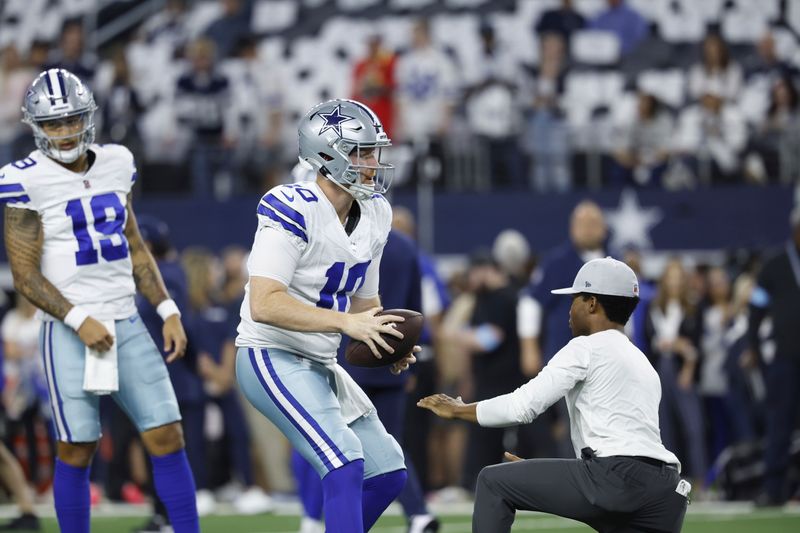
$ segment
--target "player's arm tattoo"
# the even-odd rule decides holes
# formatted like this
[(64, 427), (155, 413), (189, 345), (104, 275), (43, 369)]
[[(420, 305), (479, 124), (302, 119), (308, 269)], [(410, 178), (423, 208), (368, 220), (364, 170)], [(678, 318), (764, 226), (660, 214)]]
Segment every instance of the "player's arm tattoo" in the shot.
[(170, 297), (165, 286), (159, 270), (153, 257), (142, 239), (132, 207), (132, 196), (128, 194), (127, 210), (128, 218), (125, 230), (125, 235), (129, 245), (134, 280), (137, 288), (154, 307)]
[(13, 277), (15, 289), (29, 300), (35, 306), (61, 321), (73, 306), (50, 281), (45, 278), (41, 271), (41, 256), (44, 236), (39, 214), (35, 211), (27, 209), (6, 207), (4, 211), (4, 239)]

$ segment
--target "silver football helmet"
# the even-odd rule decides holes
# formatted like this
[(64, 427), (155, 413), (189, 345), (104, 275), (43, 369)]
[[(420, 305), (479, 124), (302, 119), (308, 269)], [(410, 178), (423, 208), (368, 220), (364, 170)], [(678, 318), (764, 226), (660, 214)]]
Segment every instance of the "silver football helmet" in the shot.
[[(94, 142), (95, 134), (94, 114), (96, 107), (92, 92), (77, 76), (63, 69), (51, 69), (41, 73), (32, 83), (27, 91), (22, 109), (23, 117), (22, 121), (32, 128), (37, 148), (49, 157), (64, 163), (73, 163), (87, 150), (89, 145)], [(48, 135), (41, 126), (46, 124), (50, 127), (76, 129), (65, 135)], [(66, 139), (76, 139), (71, 147), (64, 149), (59, 147)]]
[(392, 144), (376, 114), (366, 106), (353, 100), (335, 99), (316, 105), (301, 118), (299, 125), (299, 159), (308, 163), (318, 172), (347, 191), (357, 200), (369, 199), (376, 193), (384, 193), (390, 188), (395, 167), (381, 162), (381, 149)]

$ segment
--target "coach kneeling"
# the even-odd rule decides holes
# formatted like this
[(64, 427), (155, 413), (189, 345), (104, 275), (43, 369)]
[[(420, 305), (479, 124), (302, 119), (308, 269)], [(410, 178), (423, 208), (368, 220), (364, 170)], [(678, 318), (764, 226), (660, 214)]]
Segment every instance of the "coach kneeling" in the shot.
[(547, 512), (583, 522), (601, 532), (628, 532), (639, 531), (672, 533), (681, 531), (691, 485), (679, 477), (680, 462), (661, 442), (658, 418), (661, 389), (658, 375), (646, 357), (623, 333), (623, 328), (639, 301), (638, 281), (633, 271), (623, 263), (608, 257), (587, 262), (578, 273), (571, 288), (553, 290), (553, 294), (570, 294), (574, 298), (568, 316), (573, 339), (555, 355), (539, 375), (512, 393), (471, 404), (440, 394), (423, 398), (417, 404), (444, 418), (458, 418), (489, 427), (500, 427), (529, 423), (565, 395), (570, 417), (572, 442), (578, 459), (543, 459), (521, 460), (507, 453), (512, 462), (484, 468), (479, 476), (473, 518), (473, 533), (499, 533), (511, 531), (516, 509)]

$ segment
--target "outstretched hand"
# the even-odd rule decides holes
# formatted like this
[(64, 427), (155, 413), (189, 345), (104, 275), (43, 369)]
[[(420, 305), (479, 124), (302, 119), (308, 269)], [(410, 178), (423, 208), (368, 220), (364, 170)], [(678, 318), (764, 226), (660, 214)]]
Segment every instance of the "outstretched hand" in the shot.
[(418, 400), (417, 406), (431, 411), (438, 416), (447, 419), (455, 418), (457, 409), (466, 405), (461, 399), (461, 397), (453, 398), (445, 394), (436, 394)]

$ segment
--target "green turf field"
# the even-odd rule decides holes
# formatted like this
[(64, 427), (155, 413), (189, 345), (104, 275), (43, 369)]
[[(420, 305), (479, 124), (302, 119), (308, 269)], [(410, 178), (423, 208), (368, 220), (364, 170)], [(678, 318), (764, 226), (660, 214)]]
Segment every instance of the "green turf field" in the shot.
[[(800, 533), (800, 511), (733, 511), (723, 510), (710, 513), (697, 511), (690, 514), (683, 529), (683, 533)], [(297, 516), (283, 515), (269, 515), (253, 517), (229, 516), (217, 516), (204, 518), (201, 523), (203, 533), (296, 533), (299, 522)], [(550, 533), (575, 531), (588, 532), (593, 530), (578, 523), (555, 517), (526, 513), (518, 515), (513, 532), (527, 532)], [(110, 517), (100, 517), (92, 519), (92, 533), (116, 533), (127, 532), (144, 521), (141, 517), (114, 518)], [(443, 533), (469, 533), (471, 529), (469, 515), (443, 516)], [(383, 517), (371, 531), (375, 533), (405, 533), (404, 520), (398, 516)], [(54, 519), (47, 519), (45, 532), (56, 533), (58, 529)]]

